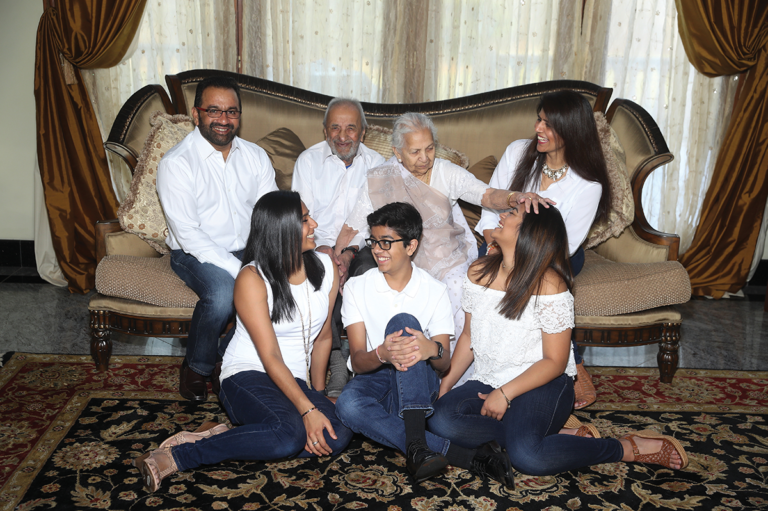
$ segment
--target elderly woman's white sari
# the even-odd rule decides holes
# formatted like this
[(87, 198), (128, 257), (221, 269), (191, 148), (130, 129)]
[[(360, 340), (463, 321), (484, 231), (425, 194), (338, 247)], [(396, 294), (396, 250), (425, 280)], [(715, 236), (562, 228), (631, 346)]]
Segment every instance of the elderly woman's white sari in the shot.
[[(443, 159), (435, 159), (429, 186), (416, 178), (393, 157), (385, 164), (368, 171), (366, 184), (359, 195), (357, 203), (345, 223), (358, 232), (357, 240), (368, 235), (367, 215), (379, 208), (392, 202), (406, 202), (415, 206), (422, 216), (424, 230), (419, 248), (414, 258), (414, 263), (447, 285), (455, 324), (455, 336), (451, 343), (452, 351), (464, 327), (464, 314), (461, 307), (462, 284), (470, 263), (477, 258), (477, 244), (456, 201), (460, 198), (478, 206), (488, 186), (466, 170)], [(462, 384), (473, 374), (471, 366), (457, 384)]]

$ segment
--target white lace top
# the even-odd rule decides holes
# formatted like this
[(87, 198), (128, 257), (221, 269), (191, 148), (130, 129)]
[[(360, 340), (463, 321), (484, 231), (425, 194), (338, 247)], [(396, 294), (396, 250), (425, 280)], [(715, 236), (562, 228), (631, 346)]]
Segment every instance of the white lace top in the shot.
[[(497, 308), (504, 295), (503, 291), (485, 288), (472, 282), (465, 276), (462, 300), (463, 309), (471, 315), (471, 346), (474, 354), (475, 372), (471, 379), (480, 381), (496, 388), (507, 383), (521, 374), (532, 365), (543, 358), (542, 331), (551, 334), (558, 333), (574, 326), (573, 296), (567, 291), (558, 294), (532, 296), (519, 320), (510, 320), (499, 314)], [(569, 358), (565, 373), (572, 377), (576, 375), (576, 367), (572, 350), (569, 350)]]

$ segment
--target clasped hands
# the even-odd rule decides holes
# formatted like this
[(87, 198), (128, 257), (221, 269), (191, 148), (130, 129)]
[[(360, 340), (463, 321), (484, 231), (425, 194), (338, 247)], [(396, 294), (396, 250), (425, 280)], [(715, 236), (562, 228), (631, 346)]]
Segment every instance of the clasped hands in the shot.
[(333, 248), (327, 245), (324, 245), (316, 248), (317, 252), (325, 253), (331, 257), (333, 263), (337, 265), (339, 272), (339, 287), (342, 288), (348, 277), (348, 269), (355, 255), (353, 251), (348, 251), (342, 254), (336, 254)]
[(432, 348), (436, 343), (425, 337), (423, 332), (406, 327), (405, 331), (400, 330), (387, 335), (383, 344), (377, 348), (379, 356), (383, 360), (392, 364), (398, 371), (405, 371), (420, 361), (428, 359), (432, 356)]

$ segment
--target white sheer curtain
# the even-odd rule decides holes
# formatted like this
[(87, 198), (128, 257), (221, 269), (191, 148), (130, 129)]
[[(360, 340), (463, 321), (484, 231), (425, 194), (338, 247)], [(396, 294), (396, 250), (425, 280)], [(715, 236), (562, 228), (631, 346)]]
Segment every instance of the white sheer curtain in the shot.
[(608, 2), (588, 0), (585, 11), (584, 41), (587, 53), (582, 78), (614, 89), (613, 96), (630, 99), (645, 108), (657, 122), (676, 160), (654, 172), (646, 183), (643, 195), (643, 204), (649, 223), (663, 232), (676, 233), (681, 237), (681, 254), (689, 247), (699, 221), (702, 203), (711, 179), (716, 156), (729, 122), (737, 83), (737, 77), (708, 78), (697, 72), (688, 61), (678, 31), (677, 13), (674, 0), (615, 0)]
[[(224, 2), (220, 0), (164, 0), (160, 2), (147, 2), (140, 26), (131, 50), (119, 65), (106, 69), (82, 70), (82, 74), (100, 124), (102, 135), (105, 140), (120, 108), (130, 96), (145, 85), (158, 84), (165, 86), (165, 75), (193, 69), (208, 68), (235, 71), (237, 56), (235, 37), (236, 18), (233, 2)], [(130, 171), (120, 158), (108, 153), (113, 176), (114, 187), (119, 201), (124, 199), (130, 188)]]

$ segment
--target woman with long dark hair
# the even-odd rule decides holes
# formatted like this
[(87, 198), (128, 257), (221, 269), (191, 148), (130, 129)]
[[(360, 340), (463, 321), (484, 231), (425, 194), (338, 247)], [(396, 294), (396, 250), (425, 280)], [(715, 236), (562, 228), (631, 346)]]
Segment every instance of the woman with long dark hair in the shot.
[[(509, 204), (525, 205), (526, 212), (532, 206), (556, 204), (564, 219), (568, 236), (568, 250), (574, 276), (579, 273), (584, 263), (584, 252), (581, 247), (593, 222), (607, 219), (610, 209), (611, 193), (607, 169), (591, 105), (583, 95), (573, 91), (560, 91), (543, 95), (537, 107), (536, 134), (530, 139), (518, 140), (508, 146), (491, 179), (490, 187), (510, 189)], [(593, 403), (596, 398), (595, 388), (574, 345), (578, 373), (575, 408), (579, 409)], [(493, 230), (499, 221), (499, 213), (484, 209), (476, 228), (493, 251)]]
[[(462, 302), (466, 316), (464, 329), (451, 360), (453, 371), (441, 381), (440, 395), (428, 424), (429, 430), (468, 449), (495, 440), (506, 449), (513, 467), (529, 475), (549, 475), (605, 462), (632, 461), (660, 464), (675, 470), (687, 466), (687, 454), (676, 439), (650, 431), (631, 432), (620, 439), (601, 439), (597, 430), (569, 418), (573, 402), (576, 369), (570, 343), (573, 324), (573, 298), (570, 292), (573, 279), (568, 258), (566, 227), (558, 210), (553, 207), (540, 209), (538, 214), (526, 213), (522, 206), (502, 215), (493, 235), (499, 251), (474, 262), (465, 280)], [(470, 381), (452, 390), (454, 382), (474, 360), (475, 371)]]
[(330, 314), (338, 289), (338, 271), (328, 255), (315, 252), (314, 231), (316, 225), (297, 192), (275, 191), (263, 195), (255, 205), (241, 269), (235, 284), (236, 331), (223, 357), (219, 398), (235, 428), (209, 421), (194, 432), (181, 432), (164, 441), (159, 448), (136, 459), (134, 464), (141, 472), (148, 490), (155, 491), (164, 478), (176, 472), (232, 459), (245, 460), (268, 460), (289, 457), (321, 456), (339, 453), (350, 441), (352, 434), (336, 417), (334, 404), (322, 394), (331, 346)]

